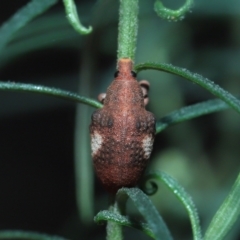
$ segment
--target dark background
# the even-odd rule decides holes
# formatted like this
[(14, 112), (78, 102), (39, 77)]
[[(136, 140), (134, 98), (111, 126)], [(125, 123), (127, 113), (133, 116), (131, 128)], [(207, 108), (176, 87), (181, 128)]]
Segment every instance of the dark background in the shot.
[[(84, 222), (79, 215), (77, 208), (74, 163), (74, 141), (76, 121), (82, 121), (83, 128), (87, 128), (90, 121), (88, 115), (83, 114), (76, 118), (76, 104), (56, 98), (27, 93), (7, 92), (0, 92), (0, 229), (21, 229), (61, 235), (73, 239), (105, 239), (105, 226), (98, 226), (93, 222)], [(62, 1), (20, 30), (0, 54), (0, 80), (38, 84), (60, 88), (76, 92), (80, 91), (84, 96), (95, 98), (99, 93), (104, 91), (113, 78), (116, 65), (118, 1), (82, 1), (76, 1), (82, 22), (87, 26), (92, 25), (94, 30), (90, 36), (79, 36), (66, 21)], [(185, 68), (209, 78), (232, 93), (238, 96), (240, 83), (239, 58), (240, 35), (239, 33), (240, 17), (239, 3), (235, 1), (205, 1), (196, 1), (191, 13), (186, 14), (184, 21), (174, 23), (159, 19), (153, 10), (153, 1), (140, 1), (140, 15), (138, 45), (136, 56), (136, 63), (151, 61), (170, 63)], [(200, 214), (201, 221), (204, 231), (230, 189), (239, 171), (239, 149), (240, 132), (239, 117), (232, 109), (223, 112), (201, 117), (169, 128), (157, 136), (149, 168), (165, 171), (176, 178), (193, 197)], [(159, 118), (178, 108), (213, 98), (207, 91), (183, 79), (164, 73), (147, 71), (138, 75), (140, 79), (148, 79), (151, 85), (149, 109)], [(163, 186), (157, 194), (151, 198), (163, 216), (176, 239), (192, 239), (190, 224), (185, 210)], [(21, 7), (29, 1), (0, 1), (0, 23), (6, 21)], [(107, 194), (95, 178), (94, 183), (94, 215), (101, 209), (107, 209)], [(138, 236), (139, 239), (151, 239), (138, 231), (126, 229), (126, 240)], [(239, 221), (226, 239), (239, 239)], [(180, 6), (181, 2), (175, 5), (173, 1), (166, 2), (166, 6), (176, 8)]]

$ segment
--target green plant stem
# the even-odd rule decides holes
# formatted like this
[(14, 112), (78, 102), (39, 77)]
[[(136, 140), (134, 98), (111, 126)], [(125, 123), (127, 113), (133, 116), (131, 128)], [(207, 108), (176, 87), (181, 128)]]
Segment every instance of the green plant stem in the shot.
[(208, 228), (204, 237), (204, 240), (219, 240), (226, 239), (225, 237), (236, 221), (239, 217), (240, 213), (240, 172), (239, 174), (236, 181), (233, 186), (229, 194), (213, 218)]
[(7, 43), (17, 31), (23, 27), (34, 18), (42, 13), (52, 6), (56, 3), (57, 3), (57, 0), (33, 0), (27, 4), (22, 8), (15, 13), (10, 19), (1, 26), (0, 31), (0, 51)]
[(136, 49), (137, 34), (138, 28), (138, 0), (120, 0), (119, 17), (119, 25), (118, 46), (118, 59), (125, 58), (129, 58), (133, 60), (134, 62), (134, 58)]
[(15, 239), (32, 240), (67, 240), (67, 239), (60, 237), (56, 236), (52, 236), (35, 232), (28, 231), (12, 230), (7, 230), (5, 231), (0, 231), (0, 239), (6, 240), (7, 239), (11, 239), (9, 240)]
[(162, 71), (174, 74), (178, 76), (180, 76), (190, 81), (199, 85), (207, 90), (225, 102), (236, 111), (240, 114), (240, 101), (235, 97), (231, 94), (222, 88), (218, 85), (206, 78), (198, 74), (190, 72), (189, 70), (171, 65), (171, 64), (146, 63), (145, 63), (141, 64), (139, 64), (135, 66), (135, 70), (138, 72), (144, 70), (150, 69)]
[(91, 106), (95, 108), (101, 108), (102, 104), (92, 99), (81, 96), (75, 93), (74, 93), (60, 89), (38, 85), (10, 82), (4, 82), (0, 81), (0, 90), (6, 91), (25, 92), (36, 93), (50, 96), (57, 97), (63, 99), (72, 101), (76, 103), (82, 103)]
[[(107, 221), (107, 228), (106, 226), (107, 235), (106, 239), (109, 240), (123, 240), (123, 236), (122, 227), (121, 225), (115, 222), (111, 221)], [(110, 195), (110, 202), (109, 211), (115, 214), (119, 214), (121, 215), (123, 211), (123, 207), (122, 209), (117, 201), (116, 202), (115, 196)]]

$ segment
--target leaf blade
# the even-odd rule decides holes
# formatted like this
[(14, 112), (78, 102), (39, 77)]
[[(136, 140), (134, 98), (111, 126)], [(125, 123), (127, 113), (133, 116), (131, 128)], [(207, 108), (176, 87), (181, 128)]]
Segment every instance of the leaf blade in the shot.
[(1, 35), (0, 42), (0, 52), (9, 40), (10, 41), (13, 35), (19, 30), (23, 27), (34, 18), (42, 13), (55, 4), (59, 0), (33, 0), (27, 4), (16, 12), (12, 17), (1, 26), (0, 31), (0, 37)]
[(151, 62), (147, 63), (139, 64), (135, 66), (135, 70), (138, 72), (140, 71), (149, 69), (158, 70), (174, 74), (175, 75), (182, 77), (188, 80), (197, 84), (206, 89), (214, 95), (216, 96), (225, 102), (237, 112), (240, 113), (240, 100), (239, 100), (231, 94), (222, 88), (218, 85), (206, 78), (198, 74), (190, 72), (189, 70), (171, 65), (172, 64), (168, 64), (150, 63)]
[(224, 238), (238, 218), (240, 214), (240, 174), (239, 174), (229, 194), (226, 198), (221, 206), (213, 218), (208, 228), (204, 237), (204, 240), (213, 240), (211, 239), (219, 240), (224, 239)]
[(188, 120), (201, 116), (217, 112), (228, 109), (229, 107), (226, 103), (219, 99), (213, 99), (215, 100), (210, 100), (195, 104), (181, 108), (172, 112), (156, 121), (156, 134), (160, 133), (162, 131), (168, 127), (175, 124)]
[(127, 217), (107, 210), (102, 210), (104, 211), (100, 211), (94, 218), (94, 221), (98, 223), (100, 223), (103, 221), (112, 221), (120, 225), (134, 228), (142, 231), (149, 236), (153, 238), (154, 238), (154, 235), (148, 225), (140, 222), (139, 223), (135, 221), (131, 220)]
[(155, 171), (156, 172), (151, 172), (146, 175), (143, 180), (145, 182), (150, 179), (155, 179), (159, 180), (165, 184), (172, 192), (183, 205), (188, 213), (191, 222), (193, 233), (194, 239), (197, 240), (201, 240), (202, 238), (200, 223), (197, 211), (195, 206), (190, 196), (178, 182), (173, 178), (167, 174), (163, 172), (159, 172)]
[(117, 193), (117, 200), (127, 195), (133, 202), (135, 206), (136, 206), (138, 210), (145, 219), (147, 223), (154, 235), (154, 238), (159, 240), (163, 239), (165, 240), (169, 240), (173, 239), (165, 223), (155, 207), (150, 200), (140, 189), (136, 188), (121, 188)]
[(102, 104), (94, 100), (71, 92), (56, 88), (43, 86), (41, 85), (27, 84), (23, 83), (7, 82), (0, 81), (0, 90), (6, 91), (27, 92), (36, 93), (51, 96), (60, 98), (78, 103), (82, 103), (91, 106), (95, 108), (101, 108)]

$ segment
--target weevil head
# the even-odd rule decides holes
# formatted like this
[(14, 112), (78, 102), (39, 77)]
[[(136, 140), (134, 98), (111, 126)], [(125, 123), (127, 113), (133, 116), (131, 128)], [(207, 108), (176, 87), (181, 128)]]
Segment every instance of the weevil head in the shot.
[(104, 106), (109, 107), (117, 108), (117, 109), (121, 110), (129, 108), (144, 108), (144, 98), (141, 86), (139, 84), (136, 79), (136, 73), (132, 71), (132, 61), (129, 59), (121, 59), (118, 64), (118, 70), (115, 74), (115, 78), (114, 80), (107, 90), (106, 95), (104, 101)]
[(132, 70), (133, 66), (133, 63), (131, 59), (125, 58), (127, 59), (123, 59), (119, 60), (118, 65), (118, 71), (114, 74), (115, 80), (122, 80), (126, 81), (132, 80), (136, 80), (136, 73)]

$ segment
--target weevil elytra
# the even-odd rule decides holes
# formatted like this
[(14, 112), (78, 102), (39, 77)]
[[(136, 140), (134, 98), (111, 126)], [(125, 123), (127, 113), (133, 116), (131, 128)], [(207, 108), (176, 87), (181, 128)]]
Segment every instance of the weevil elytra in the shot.
[(103, 184), (104, 188), (109, 192), (114, 193), (121, 187), (132, 187), (136, 185), (147, 165), (152, 149), (155, 133), (155, 119), (152, 113), (145, 110), (145, 105), (148, 101), (147, 92), (149, 84), (145, 81), (138, 83), (136, 79), (136, 75), (132, 70), (132, 61), (129, 59), (120, 59), (118, 63), (118, 70), (115, 75), (115, 78), (107, 90), (106, 96), (100, 94), (100, 100), (104, 99), (104, 104), (103, 108), (98, 110), (93, 113), (90, 128), (92, 155), (95, 169), (98, 176)]

